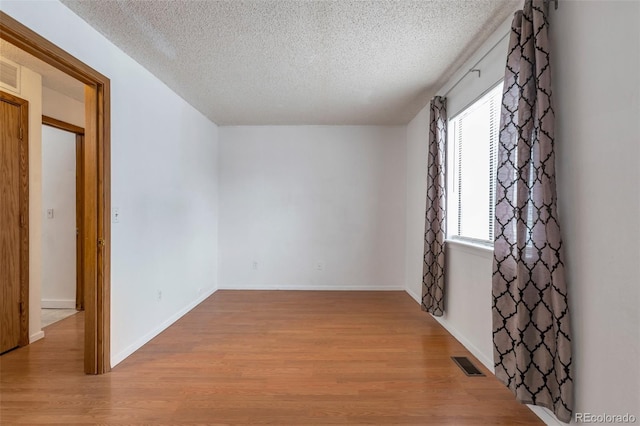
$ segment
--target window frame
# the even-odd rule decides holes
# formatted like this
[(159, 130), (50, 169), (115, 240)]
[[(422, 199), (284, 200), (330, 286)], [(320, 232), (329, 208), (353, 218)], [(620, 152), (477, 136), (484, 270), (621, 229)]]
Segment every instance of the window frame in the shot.
[[(499, 143), (499, 132), (504, 79), (500, 79), (462, 108), (453, 116), (447, 119), (447, 148), (446, 171), (445, 176), (447, 188), (447, 230), (445, 240), (484, 248), (493, 249), (495, 237), (495, 209), (497, 158)], [(491, 98), (487, 101), (494, 103), (489, 108), (490, 117), (489, 130), (490, 137), (488, 153), (491, 159), (489, 166), (489, 221), (488, 226), (489, 240), (460, 235), (461, 217), (460, 198), (461, 197), (459, 171), (461, 167), (458, 151), (458, 139), (455, 126), (460, 123), (460, 118), (467, 113), (493, 91), (497, 91), (498, 98), (493, 102)]]

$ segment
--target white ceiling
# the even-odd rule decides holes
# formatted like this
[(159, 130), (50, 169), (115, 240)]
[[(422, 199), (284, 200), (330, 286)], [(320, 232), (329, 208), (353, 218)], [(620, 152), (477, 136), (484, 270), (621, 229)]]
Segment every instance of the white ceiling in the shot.
[(278, 1), (264, 0), (144, 1), (120, 0), (116, 1), (62, 0), (64, 4), (149, 70), (196, 108), (219, 125), (298, 124), (406, 124), (452, 74), (495, 29), (522, 3), (518, 0), (393, 0), (365, 1), (343, 0)]

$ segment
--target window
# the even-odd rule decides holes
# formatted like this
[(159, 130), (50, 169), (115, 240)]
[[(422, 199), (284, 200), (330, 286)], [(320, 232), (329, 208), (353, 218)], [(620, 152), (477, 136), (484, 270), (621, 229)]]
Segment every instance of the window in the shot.
[(493, 239), (495, 186), (495, 173), (497, 162), (498, 137), (502, 91), (502, 83), (500, 83), (466, 109), (449, 121), (448, 136), (448, 204), (447, 208), (448, 238), (467, 240), (492, 244)]

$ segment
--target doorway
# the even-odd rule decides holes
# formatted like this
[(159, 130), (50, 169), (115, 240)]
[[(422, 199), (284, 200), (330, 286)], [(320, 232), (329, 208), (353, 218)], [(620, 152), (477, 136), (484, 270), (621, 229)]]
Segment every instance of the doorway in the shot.
[(48, 116), (42, 115), (42, 195), (43, 213), (42, 236), (42, 263), (43, 277), (41, 290), (42, 306), (41, 316), (42, 328), (84, 309), (84, 286), (83, 281), (82, 242), (84, 233), (82, 226), (83, 204), (82, 194), (83, 180), (82, 157), (83, 159), (84, 128)]
[(101, 374), (110, 371), (110, 229), (109, 216), (110, 204), (110, 80), (4, 13), (0, 11), (0, 37), (10, 43), (85, 84), (85, 121), (84, 150), (81, 163), (84, 171), (84, 181), (81, 189), (83, 210), (80, 220), (82, 224), (82, 259), (84, 283), (85, 322), (84, 369), (86, 374)]

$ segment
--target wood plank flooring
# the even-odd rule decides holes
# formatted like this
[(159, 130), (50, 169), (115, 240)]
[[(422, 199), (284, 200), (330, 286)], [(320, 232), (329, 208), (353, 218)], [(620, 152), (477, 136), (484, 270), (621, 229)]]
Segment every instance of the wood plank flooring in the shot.
[(516, 402), (510, 392), (476, 360), (471, 358), (487, 377), (468, 377), (451, 361), (450, 356), (472, 356), (404, 292), (219, 291), (104, 376), (83, 375), (83, 314), (74, 315), (47, 328), (45, 339), (0, 357), (0, 421), (3, 425), (22, 424), (77, 424), (326, 425), (349, 424), (399, 425), (530, 425), (543, 423), (526, 407)]

